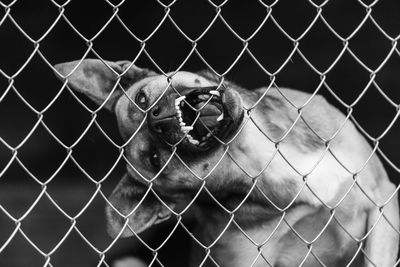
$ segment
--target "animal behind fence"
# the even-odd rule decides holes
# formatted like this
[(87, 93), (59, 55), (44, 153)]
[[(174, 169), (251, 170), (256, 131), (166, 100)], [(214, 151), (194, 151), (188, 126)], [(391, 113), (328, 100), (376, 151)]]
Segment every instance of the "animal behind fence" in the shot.
[[(382, 1), (367, 3), (360, 1), (293, 2), (285, 1), (264, 2), (254, 1), (245, 6), (238, 2), (195, 1), (190, 5), (182, 1), (134, 3), (106, 1), (92, 5), (75, 1), (25, 3), (13, 1), (0, 3), (5, 10), (0, 15), (0, 34), (9, 38), (1, 45), (0, 81), (0, 139), (0, 265), (16, 266), (126, 266), (394, 266), (397, 262), (399, 230), (398, 221), (398, 121), (398, 78), (392, 71), (399, 68), (398, 25), (389, 18), (398, 5)], [(87, 24), (88, 13), (98, 15)], [(19, 257), (22, 249), (27, 257)]]

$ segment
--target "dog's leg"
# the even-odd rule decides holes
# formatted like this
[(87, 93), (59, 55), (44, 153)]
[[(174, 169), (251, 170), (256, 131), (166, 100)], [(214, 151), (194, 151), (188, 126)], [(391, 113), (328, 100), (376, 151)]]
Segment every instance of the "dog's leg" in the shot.
[[(380, 266), (379, 267), (394, 266), (397, 258), (399, 243), (399, 216), (398, 212), (399, 208), (397, 194), (383, 207), (383, 216), (379, 219), (381, 211), (375, 206), (370, 210), (368, 218), (368, 229), (374, 227), (367, 238), (367, 243), (365, 249), (368, 258), (365, 259), (365, 265), (368, 266)], [(376, 189), (375, 194), (379, 205), (382, 205), (393, 193), (396, 189), (394, 185), (385, 181), (385, 182)]]

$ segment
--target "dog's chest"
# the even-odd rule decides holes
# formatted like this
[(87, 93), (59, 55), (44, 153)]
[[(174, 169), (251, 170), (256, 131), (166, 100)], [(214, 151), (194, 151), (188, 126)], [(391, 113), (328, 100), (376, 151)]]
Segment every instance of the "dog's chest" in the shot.
[[(232, 222), (229, 227), (226, 227), (229, 220), (224, 220), (214, 221), (211, 223), (199, 224), (196, 230), (197, 235), (203, 244), (206, 246), (213, 244), (211, 250), (211, 257), (217, 262), (219, 266), (239, 267), (246, 266), (267, 266), (265, 259), (272, 265), (276, 260), (282, 249), (279, 238), (282, 234), (282, 229), (274, 230), (275, 223), (268, 224), (268, 226), (261, 229), (243, 230), (243, 232), (236, 226)], [(204, 259), (205, 254), (203, 249), (197, 250), (195, 248), (192, 252), (192, 258), (190, 266), (198, 266), (200, 262)], [(263, 246), (261, 253), (257, 248), (257, 244), (262, 244), (268, 239), (267, 245)], [(204, 266), (216, 266), (211, 260), (207, 260)], [(199, 257), (200, 254), (204, 256)]]

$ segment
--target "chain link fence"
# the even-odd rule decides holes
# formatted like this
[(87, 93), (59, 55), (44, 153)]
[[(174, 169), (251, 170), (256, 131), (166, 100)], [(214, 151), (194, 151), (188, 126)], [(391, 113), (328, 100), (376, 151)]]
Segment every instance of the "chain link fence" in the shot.
[[(369, 199), (380, 213), (379, 220), (389, 220), (383, 213), (385, 205), (396, 200), (400, 174), (399, 124), (400, 102), (399, 86), (400, 52), (397, 42), (400, 36), (399, 3), (395, 1), (330, 0), (324, 1), (210, 1), (60, 1), (52, 0), (30, 1), (15, 0), (0, 2), (0, 174), (0, 266), (138, 266), (133, 257), (142, 259), (151, 266), (189, 266), (189, 246), (196, 238), (194, 217), (196, 198), (180, 213), (167, 222), (129, 239), (112, 238), (107, 235), (104, 208), (113, 189), (126, 171), (126, 149), (129, 144), (120, 138), (114, 115), (74, 92), (68, 84), (69, 77), (59, 80), (53, 65), (62, 62), (92, 58), (104, 60), (128, 60), (137, 66), (151, 69), (169, 78), (172, 84), (177, 71), (207, 70), (215, 76), (219, 85), (225, 87), (228, 79), (250, 89), (264, 86), (268, 88), (292, 87), (315, 95), (320, 94), (345, 114), (342, 127), (351, 120), (373, 148), (365, 162), (364, 167), (374, 154), (380, 157), (392, 182), (397, 186), (377, 203)], [(232, 211), (225, 209), (229, 219), (212, 245), (194, 242), (200, 252), (200, 265), (225, 266), (211, 255), (229, 226), (240, 228)], [(288, 136), (310, 100), (302, 106), (283, 98), (300, 114), (280, 140), (274, 140), (264, 133), (276, 146), (275, 154), (287, 155), (277, 145)], [(300, 237), (307, 253), (301, 258), (315, 257), (319, 266), (332, 266), (319, 260), (310, 241)], [(254, 244), (260, 252), (251, 262), (256, 266), (273, 266), (269, 259), (262, 256), (262, 245)], [(253, 179), (269, 169), (267, 165), (254, 176), (245, 165), (237, 164), (246, 178)], [(248, 122), (252, 123), (251, 110), (256, 108), (266, 95), (261, 95), (248, 108)], [(343, 227), (357, 245), (374, 232), (376, 222), (360, 241)], [(324, 154), (334, 154), (329, 148), (329, 143), (335, 136), (319, 139), (326, 144)], [(225, 152), (218, 163), (228, 157), (235, 161), (227, 142)], [(293, 226), (283, 216), (278, 225), (287, 223), (293, 232)], [(338, 206), (353, 187), (359, 186), (356, 178)], [(369, 256), (361, 245), (356, 254)], [(331, 219), (335, 220), (335, 210), (322, 203), (332, 214)], [(391, 234), (398, 235), (400, 230), (393, 226)], [(205, 182), (199, 191), (209, 192)], [(242, 230), (243, 238), (248, 238), (246, 231)], [(307, 179), (303, 179), (303, 187), (307, 187)], [(318, 132), (310, 127), (311, 132), (318, 136)], [(353, 178), (359, 173), (349, 171)], [(217, 198), (209, 194), (216, 203)], [(301, 179), (307, 176), (300, 173)]]

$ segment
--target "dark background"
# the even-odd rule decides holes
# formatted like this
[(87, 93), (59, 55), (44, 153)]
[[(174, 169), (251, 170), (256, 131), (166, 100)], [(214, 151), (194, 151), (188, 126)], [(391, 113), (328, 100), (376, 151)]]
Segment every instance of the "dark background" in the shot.
[[(29, 1), (19, 0), (9, 8), (0, 8), (0, 136), (13, 150), (0, 142), (0, 230), (0, 266), (42, 266), (47, 260), (34, 246), (46, 253), (56, 248), (50, 259), (53, 266), (96, 266), (100, 256), (87, 242), (91, 243), (101, 252), (113, 241), (106, 235), (103, 211), (105, 203), (101, 195), (96, 193), (96, 182), (102, 179), (114, 165), (119, 153), (94, 124), (82, 137), (92, 115), (81, 106), (66, 89), (52, 102), (62, 87), (62, 82), (57, 79), (49, 65), (82, 58), (92, 43), (94, 52), (90, 51), (86, 57), (100, 56), (107, 60), (136, 59), (142, 44), (115, 18), (98, 34), (117, 10), (110, 5), (118, 1), (71, 1), (63, 9), (52, 2), (43, 0)], [(260, 68), (259, 64), (272, 74), (285, 65), (275, 76), (277, 85), (312, 92), (317, 89), (322, 77), (315, 70), (323, 72), (331, 66), (345, 45), (344, 39), (350, 36), (348, 45), (358, 61), (346, 50), (326, 75), (326, 83), (343, 102), (350, 106), (367, 87), (366, 94), (353, 106), (355, 119), (372, 138), (378, 138), (394, 120), (400, 101), (400, 46), (390, 39), (400, 35), (400, 2), (395, 0), (381, 0), (370, 9), (365, 6), (373, 1), (340, 0), (330, 1), (321, 9), (323, 17), (343, 40), (329, 30), (320, 17), (299, 41), (299, 50), (315, 68), (311, 68), (297, 51), (286, 61), (295, 45), (294, 40), (303, 34), (320, 10), (305, 0), (279, 0), (272, 8), (272, 17), (293, 40), (289, 39), (269, 17), (255, 36), (248, 41), (248, 48), (258, 61), (258, 65), (246, 50), (233, 66), (244, 46), (244, 42), (238, 39), (219, 17), (197, 44), (197, 50), (213, 69), (220, 73), (228, 71), (226, 77), (249, 89), (269, 85), (271, 77)], [(176, 1), (169, 9), (156, 1), (143, 0), (139, 1), (127, 1), (118, 8), (118, 15), (136, 37), (143, 40), (150, 35), (168, 12), (178, 26), (189, 38), (196, 39), (209, 25), (219, 10), (207, 1)], [(193, 46), (167, 17), (155, 33), (144, 44), (147, 52), (164, 72), (176, 70), (184, 62), (182, 69), (192, 71), (209, 68), (195, 52), (186, 60)], [(229, 0), (220, 9), (222, 17), (238, 35), (245, 39), (253, 34), (270, 10), (258, 1)], [(400, 123), (396, 121), (380, 141), (380, 147), (394, 166), (385, 163), (391, 179), (398, 185), (400, 176), (396, 169), (400, 164)], [(160, 258), (165, 266), (178, 266), (177, 260), (184, 266), (187, 259), (188, 235), (179, 227), (168, 243), (169, 249), (161, 249)], [(117, 256), (131, 253), (150, 259), (152, 253), (133, 239), (118, 241), (106, 254), (106, 261), (110, 264)], [(99, 111), (97, 122), (117, 144), (122, 144), (113, 116), (106, 111)], [(125, 170), (121, 160), (101, 185), (101, 191), (107, 197)], [(330, 94), (325, 85), (319, 91), (332, 103), (346, 113), (347, 108)], [(136, 61), (137, 66), (158, 69), (143, 52)], [(168, 232), (161, 227), (155, 238), (143, 236), (154, 245), (160, 244)], [(49, 33), (42, 37), (58, 17), (61, 11), (80, 34), (73, 30), (62, 16)], [(74, 144), (72, 156), (93, 180), (84, 174), (68, 155), (67, 147)], [(3, 209), (16, 219), (21, 218), (22, 230), (13, 235), (17, 223), (11, 220)], [(371, 74), (366, 68), (373, 70), (379, 69), (374, 78), (375, 84), (370, 82)], [(63, 143), (65, 148), (46, 130), (44, 124)], [(356, 32), (368, 11), (371, 15)], [(79, 96), (90, 108), (96, 108), (93, 104)], [(21, 29), (16, 26), (9, 16), (2, 20), (5, 15), (10, 14)], [(14, 237), (3, 250), (2, 245), (8, 242), (10, 236)], [(67, 237), (63, 239), (72, 226), (76, 226)], [(43, 115), (42, 123), (37, 124), (40, 117), (39, 113)], [(33, 210), (28, 210), (38, 198)], [(81, 37), (89, 39), (95, 37), (91, 43)], [(12, 1), (3, 1), (4, 6)], [(214, 1), (216, 6), (223, 1)], [(382, 28), (377, 28), (373, 20)]]

